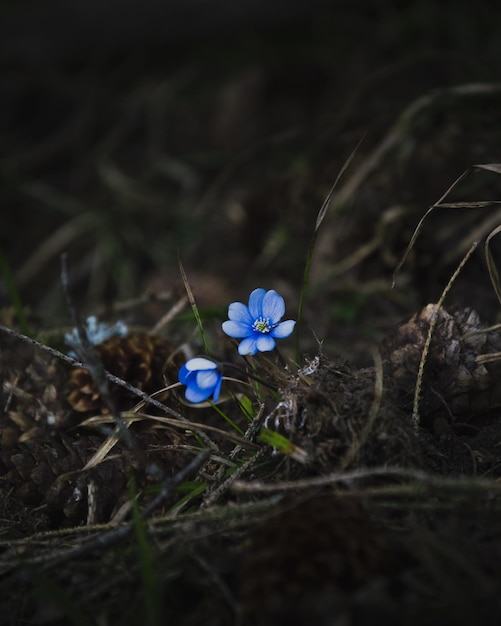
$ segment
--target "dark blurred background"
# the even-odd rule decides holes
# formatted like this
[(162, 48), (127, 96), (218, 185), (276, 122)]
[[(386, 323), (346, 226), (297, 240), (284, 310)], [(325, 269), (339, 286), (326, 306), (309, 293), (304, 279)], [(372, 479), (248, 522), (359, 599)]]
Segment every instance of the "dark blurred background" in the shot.
[[(364, 0), (242, 0), (230, 3), (219, 0), (18, 1), (3, 2), (0, 23), (0, 182), (2, 283), (0, 305), (9, 306), (14, 288), (43, 325), (67, 318), (60, 287), (60, 255), (67, 251), (77, 302), (87, 312), (147, 293), (181, 290), (177, 260), (181, 257), (202, 308), (221, 307), (259, 285), (283, 292), (293, 310), (297, 305), (306, 256), (320, 206), (350, 153), (363, 140), (340, 184), (344, 196), (320, 229), (313, 267), (308, 322), (321, 337), (340, 327), (349, 341), (361, 336), (377, 339), (393, 322), (427, 301), (437, 298), (472, 237), (486, 234), (498, 218), (492, 210), (442, 213), (432, 220), (401, 274), (401, 289), (389, 291), (390, 277), (420, 216), (466, 168), (475, 163), (500, 161), (500, 10), (496, 2)], [(475, 304), (494, 317), (498, 308), (479, 252), (456, 295), (460, 304)], [(460, 191), (460, 199), (500, 198), (497, 175), (473, 176)]]

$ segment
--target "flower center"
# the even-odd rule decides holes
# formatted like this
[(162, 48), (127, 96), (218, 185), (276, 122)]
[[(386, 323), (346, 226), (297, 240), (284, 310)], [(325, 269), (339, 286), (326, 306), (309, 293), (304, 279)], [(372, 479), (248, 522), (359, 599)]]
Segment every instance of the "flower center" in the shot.
[(260, 317), (254, 321), (252, 325), (252, 329), (255, 331), (263, 333), (269, 333), (271, 330), (270, 319), (268, 318)]

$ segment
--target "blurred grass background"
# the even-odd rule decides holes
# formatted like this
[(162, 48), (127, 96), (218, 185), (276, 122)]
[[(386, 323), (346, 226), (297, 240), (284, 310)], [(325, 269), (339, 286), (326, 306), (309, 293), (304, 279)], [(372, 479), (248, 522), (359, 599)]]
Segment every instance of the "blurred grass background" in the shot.
[[(347, 179), (372, 162), (370, 170), (323, 227), (314, 265), (307, 321), (321, 338), (340, 328), (347, 341), (376, 339), (397, 319), (439, 295), (474, 230), (497, 219), (491, 210), (435, 217), (401, 275), (402, 290), (389, 292), (390, 277), (420, 215), (472, 163), (499, 161), (500, 92), (497, 86), (501, 58), (496, 3), (409, 1), (247, 1), (229, 4), (219, 0), (74, 2), (21, 0), (2, 4), (0, 99), (0, 246), (22, 300), (44, 326), (66, 318), (59, 277), (60, 254), (67, 251), (79, 307), (88, 312), (151, 292), (173, 292), (182, 287), (176, 261), (180, 255), (201, 307), (225, 308), (230, 299), (244, 298), (255, 285), (279, 289), (292, 308), (298, 298), (306, 255), (318, 209), (348, 155), (364, 137)], [(378, 155), (378, 148), (404, 112), (426, 94), (469, 83), (492, 87), (463, 98), (450, 93), (434, 98), (398, 130), (393, 148)], [(480, 253), (457, 293), (458, 301), (474, 298), (491, 316), (497, 312)], [(463, 190), (475, 198), (494, 198), (500, 187), (496, 177), (476, 177)], [(0, 287), (0, 306), (10, 305), (12, 298), (4, 281)]]

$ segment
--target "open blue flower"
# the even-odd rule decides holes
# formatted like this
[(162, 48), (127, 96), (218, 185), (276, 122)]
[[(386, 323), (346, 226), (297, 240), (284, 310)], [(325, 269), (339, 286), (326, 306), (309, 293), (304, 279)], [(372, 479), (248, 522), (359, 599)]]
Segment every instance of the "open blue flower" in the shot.
[(213, 402), (217, 402), (220, 394), (222, 382), (222, 375), (216, 363), (204, 357), (196, 357), (187, 361), (181, 368), (178, 375), (179, 382), (186, 385), (185, 397), (189, 402), (198, 403), (205, 401), (212, 395)]
[(285, 305), (284, 300), (276, 291), (257, 288), (250, 294), (248, 306), (240, 302), (231, 303), (228, 310), (229, 319), (222, 324), (223, 331), (230, 337), (244, 339), (239, 343), (238, 352), (242, 355), (254, 355), (259, 351), (264, 352), (273, 350), (276, 344), (275, 339), (288, 337), (293, 331), (296, 322), (292, 320), (280, 322), (285, 312)]

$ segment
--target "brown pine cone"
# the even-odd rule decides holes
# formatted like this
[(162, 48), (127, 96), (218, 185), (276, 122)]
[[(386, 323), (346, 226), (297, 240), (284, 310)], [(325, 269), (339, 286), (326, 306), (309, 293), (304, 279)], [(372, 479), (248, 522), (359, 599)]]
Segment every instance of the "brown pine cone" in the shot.
[[(151, 480), (145, 469), (146, 461), (153, 461), (170, 476), (191, 460), (192, 454), (186, 447), (187, 436), (146, 421), (133, 425), (133, 435), (143, 454), (133, 454), (121, 443), (116, 444), (112, 457), (89, 470), (82, 469), (106, 438), (104, 434), (78, 426), (83, 416), (68, 407), (65, 394), (68, 378), (68, 369), (46, 353), (0, 335), (0, 372), (2, 379), (0, 390), (0, 499), (8, 493), (24, 506), (35, 506), (47, 513), (53, 526), (107, 521), (128, 497), (127, 483), (130, 471), (134, 471), (139, 489), (143, 489)], [(137, 333), (127, 338), (114, 337), (97, 348), (106, 368), (150, 393), (162, 388), (177, 369), (169, 361), (173, 349), (168, 341)], [(102, 406), (100, 397), (96, 394), (88, 371), (79, 367), (71, 372), (76, 401), (91, 400), (87, 405), (99, 411)], [(137, 397), (122, 392), (122, 388), (110, 385), (121, 404), (130, 406), (137, 401)], [(76, 381), (85, 380), (86, 394), (76, 389)]]
[[(174, 350), (170, 342), (163, 338), (137, 332), (132, 332), (125, 336), (113, 336), (95, 347), (98, 357), (106, 370), (146, 393), (151, 394), (176, 381), (179, 364), (179, 359), (173, 358)], [(76, 412), (100, 412), (104, 414), (110, 412), (102, 399), (89, 371), (81, 367), (71, 369), (68, 385), (69, 387), (68, 402)], [(138, 401), (138, 398), (123, 388), (110, 383), (110, 391), (117, 402), (120, 409), (130, 408), (133, 403)]]
[(497, 332), (485, 332), (477, 314), (472, 309), (461, 309), (451, 314), (434, 304), (430, 304), (402, 324), (383, 343), (381, 352), (385, 363), (385, 373), (395, 381), (403, 407), (411, 412), (420, 363), (432, 320), (437, 320), (424, 366), (419, 408), (421, 423), (428, 426), (435, 424), (438, 419), (464, 420), (473, 415), (501, 406), (501, 360), (486, 363), (482, 362), (482, 355), (501, 352), (501, 335)]

